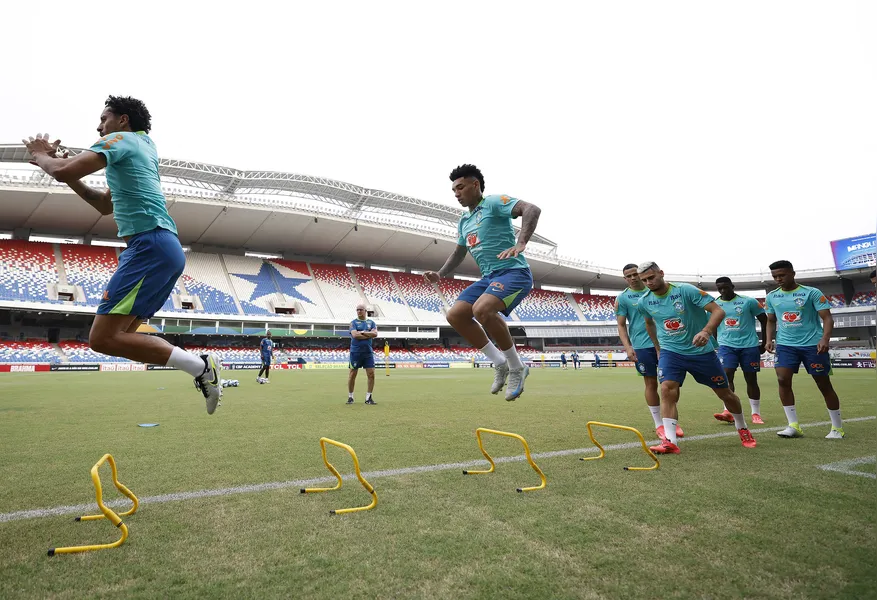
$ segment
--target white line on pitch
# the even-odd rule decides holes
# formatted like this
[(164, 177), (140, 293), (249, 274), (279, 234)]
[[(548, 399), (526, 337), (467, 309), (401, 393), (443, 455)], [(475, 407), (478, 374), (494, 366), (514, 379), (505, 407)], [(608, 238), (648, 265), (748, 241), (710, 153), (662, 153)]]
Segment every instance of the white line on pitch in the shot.
[(863, 476), (868, 478), (877, 479), (877, 473), (872, 473), (864, 471), (860, 471), (853, 468), (859, 465), (872, 464), (877, 463), (877, 456), (868, 456), (859, 458), (841, 461), (816, 467), (822, 470), (836, 472), (847, 475)]
[[(267, 491), (290, 488), (298, 488), (336, 481), (335, 477), (328, 476), (317, 478), (283, 481), (187, 492), (180, 492), (139, 498), (141, 504), (153, 504)], [(366, 472), (362, 475), (368, 479), (453, 470), (459, 470), (486, 465), (484, 459), (462, 462), (437, 464)], [(86, 504), (59, 506), (51, 508), (26, 510), (6, 513), (0, 513), (0, 523), (44, 517), (83, 513), (94, 510), (94, 504)], [(578, 454), (595, 454), (598, 450), (594, 447), (532, 453), (534, 459), (552, 458)], [(682, 443), (736, 436), (736, 430), (731, 431), (685, 437), (678, 440)], [(606, 451), (636, 448), (642, 446), (637, 442), (606, 445)], [(494, 458), (495, 463), (521, 462), (526, 459), (524, 455)], [(105, 504), (111, 508), (130, 506), (129, 500), (114, 500)], [(875, 420), (877, 416), (867, 416), (845, 419), (845, 423)], [(772, 427), (751, 430), (755, 434), (779, 431), (786, 427)], [(802, 428), (817, 427), (830, 425), (830, 420), (806, 424), (801, 424)], [(344, 480), (356, 479), (354, 474), (347, 474), (342, 476)]]

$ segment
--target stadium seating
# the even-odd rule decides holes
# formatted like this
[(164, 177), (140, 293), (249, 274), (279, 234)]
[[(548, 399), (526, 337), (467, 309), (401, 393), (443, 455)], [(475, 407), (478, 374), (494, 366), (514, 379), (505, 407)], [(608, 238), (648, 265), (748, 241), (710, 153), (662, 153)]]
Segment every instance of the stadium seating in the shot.
[[(261, 355), (259, 349), (254, 347), (250, 348), (224, 347), (210, 346), (206, 347), (202, 346), (189, 346), (184, 349), (191, 353), (200, 355), (202, 354), (213, 353), (218, 357), (221, 362), (238, 363), (261, 363)], [(275, 357), (278, 355), (275, 350)]]
[(854, 296), (849, 306), (873, 306), (877, 305), (877, 292), (873, 291), (868, 291), (866, 292), (857, 292)]
[(587, 321), (610, 321), (615, 319), (614, 314), (614, 305), (615, 299), (607, 296), (587, 295), (574, 293), (572, 296), (578, 304), (584, 316)]
[(476, 361), (490, 361), (481, 351), (471, 347), (453, 346), (450, 348), (456, 355), (463, 357), (467, 361), (475, 360)]
[(0, 240), (0, 300), (8, 300), (38, 302), (49, 302), (48, 285), (59, 282), (53, 246), (51, 244), (16, 240)]
[(273, 314), (273, 308), (271, 303), (282, 299), (274, 279), (275, 270), (274, 266), (257, 258), (234, 255), (223, 255), (223, 259), (236, 294), (245, 314), (257, 315), (262, 314)]
[(343, 266), (311, 263), (314, 275), (325, 298), (336, 318), (347, 320), (356, 318), (355, 306), (364, 300), (363, 299), (353, 282), (347, 267)]
[(433, 319), (440, 316), (444, 303), (432, 285), (424, 279), (422, 275), (413, 275), (405, 273), (394, 273), (393, 277), (409, 306), (418, 318)]
[(332, 313), (326, 305), (306, 262), (276, 259), (270, 261), (277, 271), (276, 281), (279, 289), (288, 302), (298, 301), (307, 316), (318, 318), (332, 317)]
[(0, 341), (0, 363), (26, 363), (55, 364), (61, 362), (61, 358), (51, 345), (45, 342), (24, 341), (22, 342)]
[(67, 357), (67, 360), (72, 363), (103, 363), (132, 362), (125, 358), (108, 356), (94, 351), (89, 348), (88, 344), (80, 342), (61, 342), (59, 345)]
[(175, 308), (172, 295), (181, 295), (184, 291), (181, 285), (181, 278), (174, 286), (168, 298), (165, 302), (160, 311), (169, 312), (188, 312), (181, 309)]
[(828, 300), (832, 308), (842, 308), (846, 306), (844, 296), (839, 294), (835, 294), (827, 297)]
[(205, 313), (215, 314), (239, 315), (239, 313), (222, 261), (218, 255), (193, 252), (189, 252), (183, 276), (183, 284), (189, 293), (200, 298)]
[(525, 321), (580, 321), (578, 315), (567, 299), (566, 294), (558, 292), (537, 289), (533, 289), (514, 311), (520, 320)]
[(412, 315), (396, 286), (389, 272), (355, 267), (353, 271), (359, 285), (365, 294), (369, 303), (378, 303), (385, 318), (401, 320), (412, 320)]
[(462, 354), (438, 345), (433, 346), (412, 348), (411, 351), (415, 357), (423, 361), (441, 361), (456, 362), (468, 360), (467, 356), (462, 355)]
[(439, 281), (439, 289), (446, 299), (449, 306), (452, 306), (462, 291), (473, 282), (455, 279), (444, 278)]
[(114, 248), (83, 245), (60, 244), (61, 253), (68, 284), (81, 286), (88, 306), (98, 306), (101, 302), (108, 283), (118, 266), (118, 261)]
[(334, 363), (341, 362), (345, 363), (349, 362), (350, 353), (348, 348), (290, 348), (285, 351), (287, 356), (293, 360), (298, 358), (302, 358), (308, 362), (318, 362), (316, 363), (330, 362)]

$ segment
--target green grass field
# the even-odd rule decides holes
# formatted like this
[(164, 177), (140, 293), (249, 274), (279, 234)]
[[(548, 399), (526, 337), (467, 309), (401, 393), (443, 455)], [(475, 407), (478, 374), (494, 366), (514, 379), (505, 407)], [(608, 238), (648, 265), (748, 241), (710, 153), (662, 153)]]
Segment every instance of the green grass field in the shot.
[[(374, 511), (330, 517), (329, 510), (366, 504), (369, 496), (354, 479), (333, 493), (301, 495), (295, 480), (327, 477), (317, 440), (323, 435), (353, 445), (366, 472), (479, 460), (474, 428), (487, 427), (523, 434), (534, 453), (590, 448), (585, 421), (598, 420), (636, 426), (652, 441), (654, 436), (640, 381), (632, 370), (533, 371), (522, 399), (511, 403), (489, 394), (490, 370), (379, 372), (374, 407), (363, 405), (365, 377), (361, 374), (356, 405), (346, 407), (346, 371), (276, 372), (269, 386), (256, 385), (254, 372), (234, 372), (242, 387), (227, 389), (222, 407), (211, 417), (186, 375), (168, 372), (3, 374), (0, 383), (0, 598), (276, 598), (874, 598), (877, 583), (875, 529), (877, 480), (817, 467), (874, 455), (877, 420), (849, 421), (844, 441), (824, 441), (829, 425), (806, 428), (803, 440), (780, 440), (773, 431), (755, 432), (759, 447), (743, 449), (731, 426), (711, 418), (720, 407), (710, 391), (690, 381), (684, 386), (679, 413), (687, 437), (726, 432), (733, 435), (683, 441), (681, 455), (664, 458), (658, 471), (624, 472), (621, 466), (650, 464), (640, 449), (616, 449), (601, 461), (580, 462), (578, 453), (536, 459), (549, 480), (547, 489), (519, 495), (514, 488), (538, 483), (538, 477), (524, 461), (504, 462), (490, 475), (463, 476), (459, 467), (370, 477), (381, 502)], [(106, 521), (74, 523), (74, 514), (26, 518), (11, 513), (95, 502), (88, 469), (107, 451), (117, 458), (120, 480), (141, 498), (276, 482), (293, 482), (275, 489), (142, 503), (138, 513), (126, 519), (131, 537), (121, 548), (47, 558), (49, 547), (114, 541), (119, 531)], [(839, 371), (835, 379), (846, 418), (877, 416), (873, 371)], [(828, 421), (828, 415), (811, 379), (799, 376), (796, 380), (801, 424)], [(772, 370), (762, 375), (764, 428), (785, 425)], [(520, 456), (522, 447), (513, 440), (489, 437), (485, 444), (494, 456)], [(353, 471), (347, 453), (330, 447), (330, 459), (344, 475)], [(599, 438), (609, 444), (635, 441), (631, 433), (600, 431)], [(103, 477), (106, 500), (118, 498), (106, 470)], [(137, 428), (141, 422), (160, 422), (156, 429)], [(855, 468), (874, 474), (873, 462)]]

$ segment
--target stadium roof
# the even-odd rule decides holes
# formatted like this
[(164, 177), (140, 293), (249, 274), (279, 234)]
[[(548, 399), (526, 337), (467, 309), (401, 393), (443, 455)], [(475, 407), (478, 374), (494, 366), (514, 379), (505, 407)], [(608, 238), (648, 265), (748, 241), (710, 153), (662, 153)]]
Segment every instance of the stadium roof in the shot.
[[(252, 251), (320, 261), (357, 262), (423, 270), (438, 269), (456, 246), (456, 228), (461, 209), (325, 178), (288, 173), (239, 170), (196, 162), (161, 159), (160, 171), (169, 211), (178, 226), (181, 242), (198, 250), (237, 253)], [(99, 215), (76, 198), (70, 189), (27, 163), (29, 156), (24, 145), (0, 145), (0, 183), (0, 230), (29, 230), (35, 234), (54, 234), (115, 239), (117, 230), (112, 217)], [(626, 287), (620, 271), (597, 266), (578, 258), (558, 256), (556, 244), (543, 237), (534, 236), (526, 253), (537, 283), (550, 286), (619, 289)], [(769, 272), (730, 275), (737, 283), (770, 286)], [(837, 277), (833, 268), (798, 270), (799, 278), (813, 281)], [(672, 280), (699, 283), (710, 289), (717, 275), (699, 274), (673, 275)], [(477, 267), (469, 256), (457, 272), (462, 275), (478, 276)], [(86, 179), (94, 188), (107, 186), (100, 172)]]

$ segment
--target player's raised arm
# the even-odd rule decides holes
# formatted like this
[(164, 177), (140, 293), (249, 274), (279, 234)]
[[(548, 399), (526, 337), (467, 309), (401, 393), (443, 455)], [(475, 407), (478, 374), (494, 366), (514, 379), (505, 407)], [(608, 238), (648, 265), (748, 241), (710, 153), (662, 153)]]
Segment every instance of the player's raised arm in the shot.
[(429, 281), (436, 284), (442, 278), (447, 277), (452, 274), (465, 258), (467, 253), (466, 247), (458, 244), (455, 249), (438, 272), (430, 271), (424, 272), (424, 277)]
[(518, 236), (516, 245), (500, 253), (497, 258), (503, 260), (508, 258), (515, 257), (524, 252), (529, 241), (535, 231), (542, 210), (534, 204), (526, 202), (519, 199), (511, 210), (512, 218), (522, 217), (522, 223), (520, 232)]
[(692, 340), (693, 345), (700, 347), (707, 345), (710, 337), (714, 336), (720, 323), (725, 316), (725, 312), (716, 302), (710, 302), (704, 306), (704, 310), (710, 313), (710, 318), (704, 329), (697, 333)]

